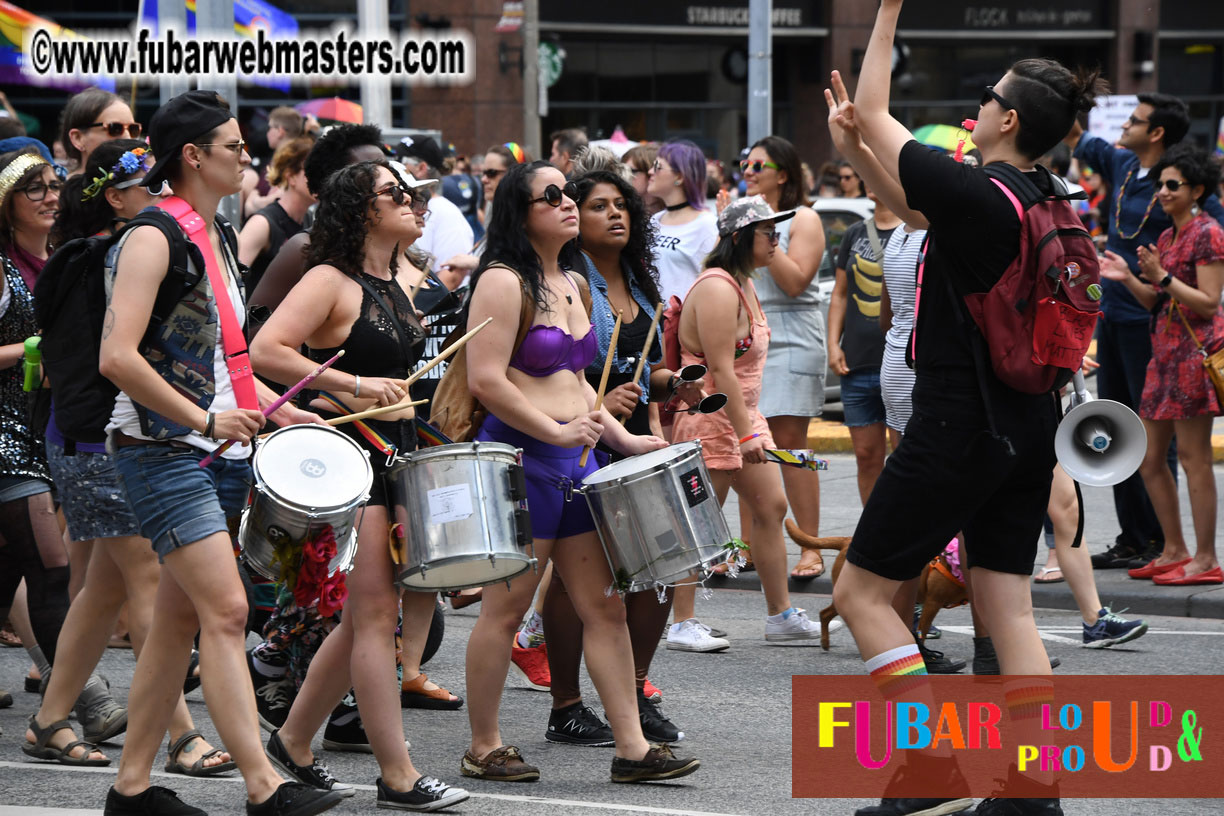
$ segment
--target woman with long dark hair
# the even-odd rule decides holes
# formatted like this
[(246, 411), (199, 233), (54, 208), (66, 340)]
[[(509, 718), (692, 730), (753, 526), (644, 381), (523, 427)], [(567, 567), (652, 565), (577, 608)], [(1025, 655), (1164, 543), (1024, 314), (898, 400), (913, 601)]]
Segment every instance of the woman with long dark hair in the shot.
[[(613, 781), (632, 782), (680, 777), (698, 769), (697, 759), (677, 759), (666, 745), (652, 746), (643, 737), (633, 690), (632, 654), (622, 601), (605, 591), (612, 579), (587, 505), (566, 500), (562, 480), (577, 484), (597, 467), (593, 459), (580, 466), (581, 451), (603, 440), (627, 456), (663, 447), (663, 439), (631, 435), (604, 410), (594, 411), (595, 393), (583, 373), (597, 352), (597, 338), (582, 300), (581, 281), (558, 264), (560, 253), (580, 232), (575, 190), (560, 171), (545, 161), (512, 167), (498, 187), (481, 266), (474, 276), (468, 326), (494, 319), (467, 347), (469, 389), (489, 412), (476, 439), (509, 443), (522, 449), (531, 517), (534, 554), (543, 564), (552, 556), (584, 625), (586, 662), (611, 723), (616, 747), (611, 771)], [(527, 763), (516, 746), (503, 744), (497, 716), (516, 628), (531, 602), (539, 578), (531, 571), (506, 584), (484, 587), (482, 610), (469, 639), (467, 654), (467, 698), (473, 738), (461, 764), (464, 775), (495, 781), (531, 781), (539, 778), (539, 769)], [(535, 319), (520, 347), (514, 348), (526, 297), (535, 303)]]
[[(403, 382), (423, 350), (424, 334), (412, 305), (401, 252), (421, 235), (409, 196), (385, 160), (358, 162), (339, 171), (327, 182), (310, 236), (309, 269), (270, 318), (252, 345), (253, 362), (260, 373), (289, 386), (342, 349), (347, 355), (316, 379), (312, 385), (323, 392), (313, 406), (334, 413), (347, 413), (409, 401)], [(420, 810), (446, 807), (468, 799), (468, 792), (419, 773), (408, 756), (396, 684), (394, 639), (399, 603), (387, 541), (390, 494), (383, 478), (390, 456), (415, 449), (414, 409), (407, 407), (378, 419), (338, 426), (369, 453), (375, 474), (370, 499), (361, 516), (355, 565), (348, 577), (349, 595), (342, 619), (318, 650), (285, 722), (269, 739), (268, 752), (277, 766), (300, 781), (325, 789), (354, 791), (338, 784), (311, 752), (311, 740), (338, 703), (354, 687), (366, 734), (381, 771), (377, 796), (380, 806)], [(406, 628), (428, 627), (435, 601), (432, 593), (408, 593), (404, 600)], [(308, 357), (298, 351), (306, 345)]]

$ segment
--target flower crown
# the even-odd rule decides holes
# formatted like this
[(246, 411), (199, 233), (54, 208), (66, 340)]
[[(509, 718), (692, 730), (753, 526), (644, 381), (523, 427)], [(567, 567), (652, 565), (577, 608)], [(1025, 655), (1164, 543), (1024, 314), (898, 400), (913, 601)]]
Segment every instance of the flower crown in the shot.
[(108, 183), (116, 179), (117, 174), (130, 176), (140, 170), (147, 169), (149, 157), (149, 148), (141, 147), (124, 153), (110, 170), (100, 172), (84, 190), (82, 196), (82, 201), (89, 201), (100, 193)]

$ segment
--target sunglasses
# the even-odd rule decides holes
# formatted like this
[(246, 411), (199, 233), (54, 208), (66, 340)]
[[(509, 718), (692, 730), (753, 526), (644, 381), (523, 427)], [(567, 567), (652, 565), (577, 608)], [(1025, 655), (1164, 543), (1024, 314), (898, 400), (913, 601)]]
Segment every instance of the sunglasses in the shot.
[(245, 150), (247, 145), (246, 141), (241, 139), (236, 142), (230, 143), (194, 143), (198, 147), (222, 146), (236, 155), (240, 154)]
[(762, 230), (757, 230), (756, 233), (759, 236), (764, 237), (773, 245), (777, 245), (779, 241), (779, 233), (775, 230), (764, 231)]
[(22, 191), (28, 200), (34, 203), (43, 201), (49, 191), (57, 195), (61, 194), (64, 188), (64, 182), (56, 180), (49, 183), (37, 182), (31, 184), (24, 188)]
[(775, 163), (771, 161), (759, 160), (750, 161), (746, 160), (742, 160), (739, 164), (740, 169), (743, 174), (750, 170), (754, 173), (759, 173), (765, 168), (778, 170), (779, 166)]
[(368, 197), (368, 200), (376, 199), (381, 196), (386, 195), (390, 197), (396, 206), (401, 206), (407, 201), (416, 206), (418, 199), (398, 184), (392, 184), (382, 190), (376, 191)]
[(107, 135), (113, 138), (120, 138), (126, 130), (132, 139), (138, 139), (142, 132), (142, 125), (138, 123), (134, 123), (126, 124), (118, 122), (110, 122), (108, 123), (96, 122), (89, 125), (88, 128), (105, 128)]
[(506, 172), (505, 170), (487, 168), (482, 171), (482, 177), (489, 180), (495, 179)]
[(845, 181), (853, 180), (858, 177), (852, 174), (848, 174), (846, 175), (839, 175), (840, 180)]
[(541, 197), (529, 200), (529, 205), (543, 201), (553, 208), (559, 207), (564, 197), (568, 197), (572, 201), (576, 201), (578, 197), (578, 191), (576, 185), (572, 182), (567, 182), (563, 189), (554, 184), (550, 184), (545, 188)]
[(998, 103), (1003, 109), (1016, 111), (1018, 119), (1019, 117), (1019, 112), (1015, 105), (1014, 105), (994, 91), (994, 86), (986, 86), (980, 100), (980, 106), (983, 107), (989, 103), (992, 99)]
[(1146, 125), (1150, 125), (1150, 120), (1138, 119), (1132, 115), (1126, 119), (1124, 125), (1128, 127), (1141, 124)]
[(1169, 179), (1162, 181), (1158, 181), (1156, 185), (1156, 190), (1159, 191), (1162, 187), (1166, 188), (1171, 192), (1176, 192), (1183, 187), (1188, 187), (1190, 183), (1174, 179)]
[[(169, 192), (167, 182), (163, 180), (159, 182), (154, 186), (146, 188), (149, 195), (156, 197), (164, 195)], [(143, 182), (143, 177), (140, 177), (127, 180), (113, 185), (113, 188), (117, 190), (124, 190), (139, 185)]]

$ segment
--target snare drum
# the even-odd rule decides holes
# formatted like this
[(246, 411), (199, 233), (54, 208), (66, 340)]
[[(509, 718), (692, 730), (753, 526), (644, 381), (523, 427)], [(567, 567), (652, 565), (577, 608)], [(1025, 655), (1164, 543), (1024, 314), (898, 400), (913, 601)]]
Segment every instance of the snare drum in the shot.
[(531, 553), (531, 527), (526, 502), (526, 484), (517, 448), (499, 442), (476, 442), (431, 447), (408, 454), (386, 472), (394, 522), (404, 531), (397, 548), (401, 567), (396, 582), (407, 589), (423, 591), (455, 590), (483, 586), (510, 579), (527, 571), (537, 562)]
[(706, 570), (727, 559), (731, 535), (702, 456), (700, 442), (687, 442), (618, 461), (589, 475), (579, 490), (588, 501), (617, 586), (623, 590), (633, 592), (673, 584), (694, 573)]
[(368, 453), (346, 435), (329, 427), (311, 424), (289, 426), (275, 431), (256, 449), (252, 465), (255, 487), (251, 504), (243, 514), (239, 535), (243, 559), (259, 574), (274, 580), (279, 578), (281, 568), (273, 563), (276, 545), (288, 541), (298, 545), (328, 525), (332, 527), (338, 552), (329, 565), (329, 573), (351, 571), (357, 547), (356, 522), (358, 511), (369, 498), (373, 475)]

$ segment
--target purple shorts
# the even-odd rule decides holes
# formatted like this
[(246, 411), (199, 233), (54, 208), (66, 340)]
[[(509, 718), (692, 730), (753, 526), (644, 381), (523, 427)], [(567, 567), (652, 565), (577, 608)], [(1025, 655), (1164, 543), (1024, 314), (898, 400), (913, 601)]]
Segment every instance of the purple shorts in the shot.
[(555, 540), (594, 531), (595, 525), (586, 498), (570, 492), (569, 487), (579, 487), (586, 476), (600, 468), (594, 456), (589, 457), (586, 467), (579, 467), (582, 447), (565, 448), (545, 443), (511, 427), (490, 414), (484, 421), (475, 439), (505, 443), (521, 449), (527, 488), (527, 502), (530, 513), (533, 538), (540, 540)]

